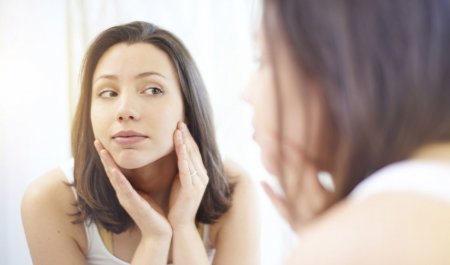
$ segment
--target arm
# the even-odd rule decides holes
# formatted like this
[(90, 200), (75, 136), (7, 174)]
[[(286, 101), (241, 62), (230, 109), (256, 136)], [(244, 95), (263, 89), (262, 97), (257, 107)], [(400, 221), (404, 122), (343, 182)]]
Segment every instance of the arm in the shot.
[(174, 229), (173, 242), (173, 257), (174, 265), (205, 265), (209, 264), (208, 258), (206, 252), (203, 242), (197, 230), (195, 224), (189, 226), (176, 228)]
[(130, 265), (137, 265), (144, 264), (148, 265), (159, 264), (167, 264), (168, 253), (170, 245), (170, 238), (168, 239), (162, 239), (158, 240), (150, 239), (142, 239), (139, 244), (136, 250)]
[(65, 178), (63, 174), (60, 170), (53, 170), (35, 181), (28, 187), (22, 199), (21, 209), (22, 221), (30, 253), (34, 265), (51, 265), (68, 264), (79, 265), (86, 264), (83, 250), (85, 250), (85, 233), (83, 224), (73, 224), (74, 218), (68, 214), (74, 213), (78, 210), (73, 206), (75, 199), (73, 192), (68, 186), (64, 184)]

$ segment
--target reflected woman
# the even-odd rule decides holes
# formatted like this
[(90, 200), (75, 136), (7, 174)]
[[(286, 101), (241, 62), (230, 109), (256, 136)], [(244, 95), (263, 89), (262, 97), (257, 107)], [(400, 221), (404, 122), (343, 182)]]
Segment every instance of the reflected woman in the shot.
[(170, 33), (146, 22), (135, 22), (108, 29), (100, 34), (87, 51), (82, 72), (81, 92), (72, 131), (72, 160), (42, 176), (29, 186), (22, 200), (22, 218), (33, 264), (89, 264), (93, 265), (112, 264), (193, 264), (258, 264), (259, 252), (259, 223), (257, 200), (252, 183), (236, 165), (222, 162), (216, 143), (209, 99), (196, 65), (181, 41)]
[(266, 191), (299, 235), (298, 245), (287, 263), (291, 265), (354, 264), (450, 264), (450, 105), (450, 0), (265, 0), (263, 26), (261, 37), (261, 64), (245, 96), (254, 109), (255, 140), (261, 147), (264, 166), (280, 179), (284, 193), (282, 197), (266, 185)]

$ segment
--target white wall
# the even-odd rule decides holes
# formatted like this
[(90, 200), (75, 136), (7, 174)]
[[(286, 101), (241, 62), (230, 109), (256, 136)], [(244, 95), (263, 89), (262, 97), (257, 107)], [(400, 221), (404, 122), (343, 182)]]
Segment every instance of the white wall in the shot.
[(67, 82), (64, 15), (64, 2), (58, 0), (41, 2), (33, 1), (16, 0), (0, 2), (0, 93), (1, 97), (0, 110), (0, 170), (1, 218), (3, 234), (0, 238), (1, 264), (31, 264), (28, 254), (20, 219), (19, 203), (27, 183), (55, 165), (69, 155), (68, 136)]
[[(259, 151), (251, 139), (250, 108), (239, 99), (241, 91), (245, 86), (252, 69), (253, 44), (252, 35), (256, 22), (256, 0), (231, 0), (225, 1), (203, 0), (147, 0), (119, 0), (113, 1), (63, 0), (0, 0), (0, 181), (0, 210), (3, 214), (0, 223), (6, 230), (6, 236), (0, 236), (0, 257), (6, 257), (6, 262), (2, 259), (1, 264), (31, 264), (20, 220), (20, 199), (27, 184), (46, 171), (58, 165), (70, 155), (69, 142), (70, 121), (78, 95), (77, 81), (79, 68), (85, 49), (94, 36), (109, 26), (134, 20), (144, 20), (155, 23), (173, 32), (183, 40), (197, 62), (210, 93), (215, 115), (219, 144), (224, 157), (233, 159), (244, 167), (257, 183), (267, 177), (259, 161)], [(261, 192), (263, 230), (262, 251), (262, 264), (267, 265), (279, 264), (286, 246), (284, 242), (289, 235), (287, 230), (266, 198)]]

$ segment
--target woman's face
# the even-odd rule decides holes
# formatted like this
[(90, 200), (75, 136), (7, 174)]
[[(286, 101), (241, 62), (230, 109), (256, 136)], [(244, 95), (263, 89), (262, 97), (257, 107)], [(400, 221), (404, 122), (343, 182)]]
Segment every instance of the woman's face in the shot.
[[(264, 36), (264, 32), (260, 31), (257, 39), (260, 49), (260, 58), (259, 67), (252, 77), (243, 98), (252, 106), (254, 111), (252, 121), (254, 129), (254, 139), (260, 147), (262, 152), (262, 158), (264, 165), (269, 172), (276, 175), (279, 163), (278, 158), (279, 154), (278, 145), (280, 144), (300, 149), (304, 146), (305, 140), (305, 121), (302, 99), (300, 92), (300, 86), (306, 85), (298, 82), (302, 80), (298, 77), (297, 69), (287, 51), (285, 45), (277, 44), (275, 53), (270, 59), (267, 42)], [(279, 128), (279, 119), (283, 119), (283, 128)], [(275, 82), (275, 69), (277, 69), (277, 79)]]
[[(270, 59), (268, 45), (263, 31), (258, 37), (261, 55), (259, 68), (254, 74), (249, 84), (244, 97), (254, 110), (252, 122), (255, 130), (254, 139), (261, 149), (262, 160), (265, 167), (270, 173), (283, 178), (285, 193), (289, 199), (296, 198), (294, 204), (298, 207), (296, 215), (301, 215), (296, 217), (305, 220), (310, 219), (323, 206), (323, 199), (320, 195), (321, 189), (316, 178), (317, 170), (305, 157), (315, 152), (311, 149), (315, 146), (315, 136), (318, 132), (318, 123), (320, 115), (317, 93), (313, 91), (315, 84), (303, 77), (294, 61), (287, 44), (279, 41), (270, 49), (272, 53)], [(301, 89), (307, 89), (311, 92), (306, 101)], [(281, 162), (279, 148), (280, 146), (284, 154)], [(283, 119), (283, 127), (279, 129), (279, 119)], [(279, 172), (280, 167), (284, 168), (283, 173)]]
[(184, 121), (184, 111), (181, 91), (176, 70), (172, 62), (167, 54), (155, 46), (147, 43), (141, 43), (131, 44), (119, 43), (108, 49), (102, 56), (97, 65), (93, 76), (92, 85), (91, 118), (92, 125), (95, 136), (111, 154), (118, 166), (125, 169), (133, 169), (145, 166), (173, 152), (173, 134), (179, 121)]

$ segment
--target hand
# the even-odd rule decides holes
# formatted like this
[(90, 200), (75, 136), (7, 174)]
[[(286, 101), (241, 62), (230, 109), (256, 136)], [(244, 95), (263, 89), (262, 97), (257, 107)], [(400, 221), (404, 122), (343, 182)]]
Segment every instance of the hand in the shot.
[(283, 196), (277, 194), (267, 182), (261, 182), (261, 184), (265, 192), (271, 201), (278, 212), (287, 223), (293, 228), (295, 227), (294, 222), (289, 211), (288, 204), (286, 200)]
[[(265, 191), (280, 214), (290, 225), (293, 230), (297, 230), (303, 227), (319, 213), (326, 206), (328, 193), (324, 189), (319, 182), (317, 177), (318, 171), (314, 162), (306, 155), (304, 151), (299, 145), (292, 141), (285, 140), (280, 143), (284, 155), (280, 165), (283, 167), (283, 171), (275, 173), (278, 177), (284, 196), (278, 194), (266, 183), (262, 184)], [(280, 141), (274, 137), (273, 142)]]
[(137, 192), (132, 186), (120, 170), (109, 153), (101, 144), (97, 139), (94, 144), (98, 152), (107, 175), (120, 203), (134, 221), (141, 231), (143, 239), (152, 237), (153, 239), (162, 238), (166, 239), (171, 238), (172, 230), (170, 225), (162, 213), (162, 211), (150, 197), (145, 194)]
[(174, 134), (174, 138), (175, 148), (178, 159), (178, 165), (179, 173), (175, 178), (172, 185), (169, 203), (170, 208), (168, 218), (170, 223), (174, 229), (181, 227), (195, 225), (195, 217), (209, 180), (206, 169), (203, 164), (201, 155), (197, 145), (188, 130), (185, 124), (180, 122)]

